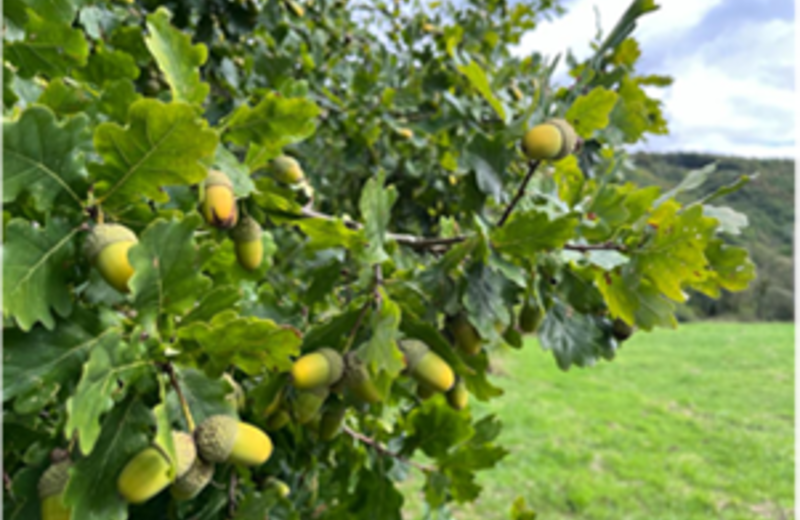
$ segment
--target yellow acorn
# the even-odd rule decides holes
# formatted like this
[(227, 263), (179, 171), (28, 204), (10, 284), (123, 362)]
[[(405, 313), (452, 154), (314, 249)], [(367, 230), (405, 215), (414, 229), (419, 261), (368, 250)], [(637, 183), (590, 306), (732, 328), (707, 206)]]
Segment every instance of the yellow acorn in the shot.
[(214, 473), (214, 465), (203, 461), (200, 457), (196, 457), (194, 462), (190, 469), (181, 477), (177, 479), (171, 488), (171, 495), (178, 500), (190, 500), (200, 493), (211, 480)]
[(305, 355), (298, 359), (293, 365), (291, 371), (294, 387), (300, 390), (306, 390), (321, 387), (328, 387), (336, 383), (342, 377), (344, 368), (344, 363), (340, 354), (335, 350), (328, 348), (322, 348), (314, 352)]
[(292, 0), (284, 0), (289, 8), (295, 15), (299, 17), (303, 17), (305, 13), (304, 8), (296, 2)]
[(231, 228), (236, 224), (238, 216), (235, 197), (232, 183), (228, 176), (224, 173), (216, 170), (210, 170), (204, 184), (204, 196), (201, 202), (201, 211), (207, 223), (221, 229), (227, 229)]
[(452, 369), (443, 359), (433, 352), (424, 344), (418, 341), (407, 341), (403, 343), (402, 348), (406, 358), (408, 373), (419, 382), (426, 385), (435, 391), (444, 392), (448, 391), (452, 387), (455, 382), (455, 375)]
[(466, 386), (463, 380), (459, 378), (454, 386), (445, 395), (450, 406), (456, 410), (461, 410), (467, 406), (469, 395)]
[(471, 324), (463, 313), (459, 313), (454, 317), (449, 320), (449, 326), (454, 338), (456, 347), (468, 355), (474, 355), (481, 351), (481, 338), (475, 329)]
[(98, 270), (103, 278), (113, 287), (121, 292), (129, 292), (128, 282), (134, 272), (128, 257), (128, 250), (139, 241), (136, 236), (131, 230), (124, 226), (116, 224), (100, 224), (95, 226), (85, 243), (85, 252), (90, 261)]
[(63, 501), (65, 488), (69, 478), (69, 469), (71, 466), (71, 460), (64, 460), (49, 467), (42, 475), (38, 483), (38, 492), (41, 503), (41, 515), (42, 520), (70, 520), (71, 516), (71, 509), (65, 505)]
[(408, 128), (403, 127), (398, 129), (397, 128), (397, 133), (402, 137), (405, 139), (409, 139), (413, 138), (414, 134), (412, 130)]
[(435, 25), (428, 23), (424, 23), (422, 27), (423, 31), (429, 33), (433, 33), (437, 31), (437, 29)]
[(295, 184), (299, 183), (305, 179), (304, 173), (298, 161), (290, 156), (282, 155), (272, 160), (270, 171), (271, 171), (276, 180), (288, 184)]
[(272, 485), (276, 490), (279, 496), (283, 498), (286, 498), (290, 495), (291, 491), (290, 487), (284, 482), (275, 478), (272, 482)]
[(208, 418), (199, 425), (195, 432), (195, 438), (200, 456), (207, 462), (221, 463), (226, 462), (247, 466), (255, 466), (263, 464), (271, 455), (273, 448), (272, 442), (268, 435), (253, 425), (239, 421), (233, 417), (222, 415), (216, 415)]
[(544, 123), (537, 125), (527, 131), (522, 140), (522, 150), (529, 159), (540, 160), (560, 160), (573, 152), (577, 143), (577, 135), (571, 125), (563, 119), (552, 119)]
[(512, 85), (511, 87), (511, 91), (514, 97), (517, 101), (521, 101), (522, 100), (524, 96), (522, 92), (517, 85)]
[(156, 445), (145, 448), (134, 456), (123, 469), (117, 480), (117, 489), (124, 499), (129, 503), (137, 504), (145, 502), (164, 489), (177, 478), (181, 478), (190, 470), (197, 456), (196, 447), (191, 436), (183, 432), (173, 432), (173, 445), (175, 449), (176, 461), (171, 461), (163, 448)]
[(251, 271), (258, 269), (263, 261), (263, 254), (262, 229), (254, 219), (249, 216), (245, 216), (231, 232), (231, 237), (234, 241), (236, 254), (239, 264), (245, 269)]
[(520, 312), (519, 317), (519, 322), (520, 328), (523, 332), (530, 333), (535, 332), (541, 323), (544, 315), (540, 307), (526, 302)]
[(336, 404), (329, 406), (322, 415), (319, 427), (319, 438), (324, 441), (329, 441), (336, 437), (340, 431), (341, 427), (346, 412), (346, 408), (342, 403), (338, 402)]
[(346, 367), (343, 379), (348, 387), (354, 395), (363, 401), (371, 404), (376, 403), (381, 401), (381, 396), (371, 377), (367, 368), (357, 356), (355, 352), (349, 352), (345, 357), (345, 363)]
[(316, 418), (323, 404), (327, 398), (330, 392), (328, 388), (323, 386), (309, 390), (298, 392), (296, 398), (293, 403), (293, 410), (294, 416), (298, 424), (307, 424)]

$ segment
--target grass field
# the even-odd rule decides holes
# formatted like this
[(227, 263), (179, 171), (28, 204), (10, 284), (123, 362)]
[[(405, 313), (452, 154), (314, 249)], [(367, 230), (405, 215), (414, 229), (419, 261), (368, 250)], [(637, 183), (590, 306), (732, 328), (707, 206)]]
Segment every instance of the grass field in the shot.
[[(480, 479), (485, 491), (475, 504), (453, 510), (459, 520), (508, 518), (509, 504), (521, 494), (542, 520), (642, 520), (777, 519), (793, 518), (794, 470), (794, 326), (789, 324), (702, 323), (682, 326), (680, 330), (638, 334), (625, 344), (615, 361), (564, 373), (557, 369), (552, 358), (532, 338), (521, 352), (514, 351), (497, 355), (495, 382), (504, 388), (507, 394), (489, 404), (472, 403), (474, 414), (497, 413), (505, 424), (501, 442), (512, 452), (495, 470), (484, 473)], [(411, 519), (424, 517), (418, 491), (422, 478), (414, 477), (402, 487), (408, 493), (404, 517)]]

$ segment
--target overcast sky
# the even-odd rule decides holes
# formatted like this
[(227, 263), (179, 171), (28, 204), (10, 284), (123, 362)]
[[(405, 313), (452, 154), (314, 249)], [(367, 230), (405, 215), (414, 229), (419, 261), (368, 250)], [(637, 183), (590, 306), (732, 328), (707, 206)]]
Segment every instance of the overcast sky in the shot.
[[(672, 86), (657, 93), (663, 103), (671, 134), (667, 136), (651, 136), (642, 148), (651, 151), (693, 151), (757, 157), (794, 157), (796, 99), (794, 93), (794, 0), (657, 0), (662, 8), (641, 18), (635, 36), (640, 42), (643, 54), (636, 73), (654, 73), (672, 75), (675, 81)], [(595, 7), (599, 12), (603, 33), (607, 35), (631, 0), (564, 0), (567, 15), (540, 24), (535, 31), (525, 36), (515, 52), (524, 55), (537, 50), (550, 57), (570, 47), (579, 59), (588, 57), (591, 53), (588, 43), (596, 31)]]

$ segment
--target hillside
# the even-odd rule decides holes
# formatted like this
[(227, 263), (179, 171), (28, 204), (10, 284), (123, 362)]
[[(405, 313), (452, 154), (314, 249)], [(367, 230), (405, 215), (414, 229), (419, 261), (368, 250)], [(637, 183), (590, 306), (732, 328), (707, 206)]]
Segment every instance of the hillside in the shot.
[(633, 156), (636, 167), (632, 180), (645, 184), (657, 184), (666, 188), (675, 186), (692, 170), (701, 168), (712, 162), (717, 162), (717, 170), (702, 187), (687, 196), (697, 198), (698, 194), (708, 193), (723, 185), (731, 183), (742, 175), (758, 174), (757, 178), (738, 191), (720, 200), (719, 205), (727, 205), (748, 216), (751, 225), (733, 241), (749, 249), (758, 267), (758, 278), (747, 292), (726, 295), (718, 302), (701, 296), (693, 296), (684, 317), (722, 317), (747, 320), (793, 320), (794, 314), (793, 226), (794, 222), (794, 162), (790, 160), (764, 160), (686, 153), (652, 154), (639, 153)]

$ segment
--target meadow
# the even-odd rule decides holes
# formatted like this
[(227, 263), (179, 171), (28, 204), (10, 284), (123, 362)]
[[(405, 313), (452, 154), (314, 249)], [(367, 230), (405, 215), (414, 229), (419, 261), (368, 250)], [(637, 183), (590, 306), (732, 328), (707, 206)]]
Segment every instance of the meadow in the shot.
[[(484, 491), (477, 503), (453, 510), (453, 516), (459, 520), (509, 518), (510, 503), (520, 495), (538, 514), (537, 520), (734, 520), (794, 518), (794, 326), (790, 324), (754, 324), (708, 322), (682, 325), (679, 330), (636, 334), (623, 346), (614, 362), (602, 362), (591, 368), (560, 372), (549, 353), (543, 351), (532, 337), (521, 351), (501, 352), (494, 357), (495, 381), (507, 394), (491, 403), (471, 403), (472, 411), (479, 416), (495, 412), (505, 423), (501, 441), (512, 452), (496, 468), (480, 475)], [(406, 493), (405, 519), (425, 518), (418, 491), (422, 480), (417, 474), (402, 485)]]

